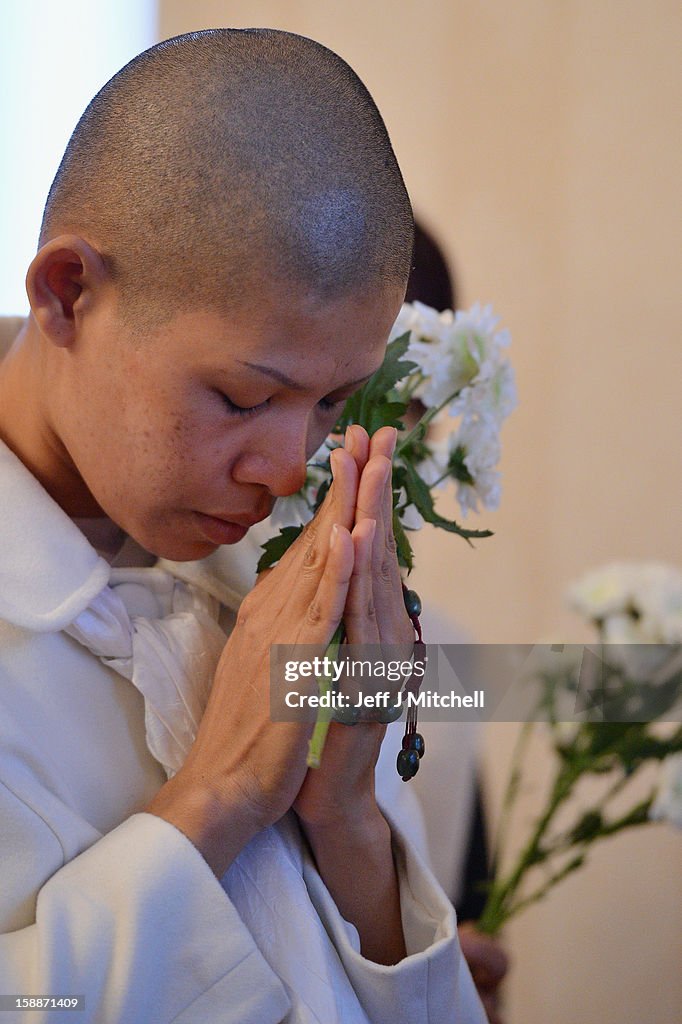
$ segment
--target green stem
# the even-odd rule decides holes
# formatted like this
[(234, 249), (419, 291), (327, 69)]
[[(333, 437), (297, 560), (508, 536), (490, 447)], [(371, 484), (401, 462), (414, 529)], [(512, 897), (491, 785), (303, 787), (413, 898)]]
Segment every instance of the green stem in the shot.
[(420, 438), (425, 435), (427, 427), (443, 408), (455, 399), (463, 389), (459, 388), (438, 405), (427, 410), (417, 423), (399, 442), (396, 447), (394, 454), (394, 458), (398, 458), (409, 445), (416, 436)]
[[(309, 746), (306, 764), (312, 768), (319, 768), (329, 726), (332, 716), (332, 707), (319, 707), (312, 735), (309, 741)], [(344, 631), (343, 621), (337, 628), (326, 650), (325, 655), (335, 662), (343, 637)], [(321, 696), (329, 692), (331, 685), (331, 680), (329, 676), (323, 675), (318, 679), (319, 691)]]
[(545, 853), (541, 849), (541, 841), (558, 807), (569, 795), (576, 780), (580, 773), (573, 765), (561, 769), (555, 780), (549, 803), (522, 852), (516, 866), (507, 879), (493, 882), (483, 913), (477, 925), (480, 930), (489, 934), (496, 934), (509, 916), (509, 906), (527, 870), (545, 858)]
[[(601, 818), (608, 804), (629, 782), (632, 777), (623, 773), (609, 788), (598, 803), (588, 810), (584, 814), (598, 814)], [(556, 836), (551, 846), (546, 848), (551, 856), (566, 851), (579, 844), (571, 838), (573, 830), (568, 830)], [(603, 830), (610, 829), (610, 826), (602, 826)], [(601, 830), (598, 835), (604, 834)]]
[(521, 776), (521, 770), (526, 748), (533, 728), (533, 721), (525, 721), (516, 740), (511, 759), (509, 780), (505, 792), (498, 826), (492, 854), (492, 862), (493, 868), (496, 872), (500, 867), (499, 860), (504, 844), (512, 810), (517, 797)]
[(584, 853), (577, 856), (570, 861), (561, 869), (549, 877), (543, 885), (533, 893), (516, 903), (508, 907), (505, 917), (505, 922), (527, 907), (539, 901), (545, 897), (551, 888), (581, 866), (584, 862)]
[(431, 484), (429, 485), (430, 489), (439, 485), (442, 481), (451, 476), (450, 470), (448, 469), (439, 477)]
[(649, 810), (657, 792), (654, 788), (648, 797), (618, 819), (608, 824), (603, 825), (599, 832), (587, 841), (566, 844), (561, 851), (558, 846), (552, 853), (566, 852), (572, 848), (581, 850), (563, 868), (553, 874), (533, 893), (516, 903), (508, 904), (505, 908), (502, 923), (507, 921), (530, 905), (544, 898), (552, 887), (583, 865), (588, 847), (593, 843), (608, 837), (624, 829), (649, 823)]

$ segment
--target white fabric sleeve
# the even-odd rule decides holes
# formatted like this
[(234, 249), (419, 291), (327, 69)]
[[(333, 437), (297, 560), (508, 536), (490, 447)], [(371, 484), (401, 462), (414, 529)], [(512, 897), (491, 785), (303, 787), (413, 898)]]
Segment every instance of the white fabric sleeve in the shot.
[(398, 1021), (418, 1021), (422, 1024), (487, 1024), (487, 1019), (459, 945), (454, 908), (426, 865), (388, 813), (381, 808), (391, 827), (392, 845), (398, 877), (402, 920), (407, 956), (397, 964), (390, 966), (377, 964), (361, 956), (358, 930), (341, 916), (327, 888), (308, 854), (304, 863), (304, 875), (311, 899), (332, 940), (362, 1007), (372, 1024), (394, 1024)]
[[(0, 935), (0, 993), (34, 995), (85, 995), (85, 1011), (74, 1014), (77, 1024), (236, 1024), (281, 1024), (291, 1005), (282, 985), (263, 958), (237, 912), (199, 852), (187, 838), (171, 824), (152, 814), (139, 812), (53, 873), (38, 892), (34, 924)], [(63, 1010), (1, 1013), (3, 1024), (64, 1024)], [(54, 834), (40, 821), (46, 832), (42, 842), (54, 842)]]

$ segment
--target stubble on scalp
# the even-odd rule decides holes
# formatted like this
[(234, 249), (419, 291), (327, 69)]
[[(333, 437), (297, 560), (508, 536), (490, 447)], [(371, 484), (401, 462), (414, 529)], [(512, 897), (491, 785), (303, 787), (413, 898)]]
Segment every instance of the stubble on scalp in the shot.
[(97, 247), (119, 292), (123, 317), (141, 328), (187, 310), (212, 309), (223, 314), (257, 301), (267, 280), (304, 287), (321, 300), (406, 284), (412, 253), (413, 222), (409, 198), (381, 116), (362, 82), (341, 58), (312, 40), (275, 30), (217, 30), (190, 34), (163, 42), (135, 58), (97, 94), (78, 123), (50, 191), (41, 228), (41, 244), (62, 231), (74, 231)]

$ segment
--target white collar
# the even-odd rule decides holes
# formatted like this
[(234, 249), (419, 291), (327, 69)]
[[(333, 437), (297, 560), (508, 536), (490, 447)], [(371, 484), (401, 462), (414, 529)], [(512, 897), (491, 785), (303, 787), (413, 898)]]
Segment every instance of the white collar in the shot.
[[(43, 632), (59, 631), (71, 623), (109, 582), (111, 570), (72, 521), (10, 449), (0, 441), (0, 618), (20, 627)], [(156, 566), (183, 580), (200, 586), (226, 606), (235, 610), (255, 583), (260, 544), (275, 532), (268, 519), (250, 529), (249, 533), (239, 544), (222, 547), (205, 559), (192, 562), (176, 562), (159, 558)]]
[(58, 631), (69, 624), (109, 582), (110, 566), (98, 554), (71, 520), (11, 450), (0, 441), (0, 618), (23, 628), (44, 632)]

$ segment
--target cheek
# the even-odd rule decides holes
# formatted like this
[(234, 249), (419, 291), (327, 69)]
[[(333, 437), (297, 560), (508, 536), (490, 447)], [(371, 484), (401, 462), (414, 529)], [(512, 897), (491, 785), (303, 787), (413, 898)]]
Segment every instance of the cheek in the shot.
[(191, 493), (198, 483), (204, 488), (227, 478), (229, 469), (239, 450), (239, 431), (232, 430), (209, 410), (207, 414), (201, 407), (197, 413), (181, 415), (176, 412), (168, 419), (165, 443), (157, 445), (157, 453), (162, 475), (167, 478), (172, 478), (176, 493), (185, 490)]

